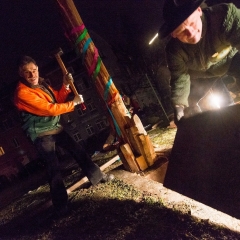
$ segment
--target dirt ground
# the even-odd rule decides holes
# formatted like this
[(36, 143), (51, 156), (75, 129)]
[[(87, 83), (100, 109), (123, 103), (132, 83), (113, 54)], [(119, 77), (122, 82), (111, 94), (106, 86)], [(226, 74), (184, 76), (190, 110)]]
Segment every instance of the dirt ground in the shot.
[[(91, 186), (87, 181), (75, 190), (69, 193), (70, 212), (65, 216), (60, 218), (53, 214), (48, 185), (45, 178), (44, 172), (26, 180), (20, 187), (25, 191), (21, 193), (19, 185), (12, 189), (0, 195), (1, 206), (0, 211), (0, 239), (6, 240), (39, 239), (132, 239), (240, 239), (240, 220), (225, 214), (168, 189), (163, 186), (164, 175), (167, 168), (168, 161), (167, 154), (173, 143), (176, 129), (156, 129), (149, 132), (149, 136), (154, 144), (164, 150), (166, 155), (161, 157), (152, 168), (140, 174), (132, 173), (124, 169), (120, 159), (104, 170), (115, 174), (115, 180), (109, 183)], [(65, 184), (68, 189), (83, 177), (79, 168), (71, 161), (67, 163), (68, 168), (64, 173)], [(100, 167), (111, 159), (118, 153), (113, 151), (103, 154), (96, 154), (93, 159)]]

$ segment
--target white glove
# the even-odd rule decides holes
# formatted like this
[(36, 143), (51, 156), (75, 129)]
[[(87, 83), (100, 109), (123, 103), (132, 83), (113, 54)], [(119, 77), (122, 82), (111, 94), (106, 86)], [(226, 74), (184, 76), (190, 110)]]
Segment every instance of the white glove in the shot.
[(73, 100), (74, 104), (74, 106), (78, 105), (84, 102), (83, 96), (79, 94), (80, 95), (76, 95)]
[(70, 82), (74, 82), (74, 80), (71, 73), (69, 73), (63, 76), (63, 84), (67, 87), (69, 87)]

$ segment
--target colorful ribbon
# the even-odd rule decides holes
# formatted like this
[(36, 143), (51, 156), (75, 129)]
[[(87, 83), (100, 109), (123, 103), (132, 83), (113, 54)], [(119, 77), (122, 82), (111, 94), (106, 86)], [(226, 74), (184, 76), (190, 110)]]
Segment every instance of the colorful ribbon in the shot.
[(76, 40), (75, 45), (76, 46), (85, 38), (87, 33), (87, 29), (85, 28), (81, 34), (80, 34)]
[[(88, 70), (89, 75), (95, 80), (98, 75), (100, 71), (101, 66), (101, 62), (102, 62), (98, 52), (98, 50), (94, 45), (94, 55), (93, 59), (92, 64)], [(104, 99), (110, 114), (113, 120), (114, 126), (115, 124), (116, 131), (119, 137), (121, 136), (121, 132), (119, 127), (109, 107), (110, 104), (114, 102), (117, 95), (117, 91), (115, 94), (114, 93), (112, 99), (107, 104), (107, 99), (109, 92), (110, 87), (113, 82), (111, 77), (105, 87), (104, 94)], [(87, 30), (84, 25), (83, 23), (81, 26), (76, 27), (72, 29), (70, 33), (71, 35), (81, 32), (81, 33), (77, 38), (75, 43), (75, 47), (76, 46), (85, 38), (87, 34)], [(84, 44), (83, 46), (82, 53), (82, 62), (84, 62), (87, 50), (89, 47), (92, 40), (91, 38), (88, 38)]]
[(88, 72), (90, 76), (91, 76), (95, 68), (96, 68), (98, 57), (99, 56), (97, 48), (94, 46), (94, 55), (93, 59), (92, 64), (89, 69)]
[(85, 27), (83, 23), (82, 25), (76, 27), (71, 30), (70, 35), (72, 35), (79, 32), (82, 32)]
[[(111, 76), (107, 83), (105, 87), (104, 94), (104, 99), (108, 110), (113, 120), (114, 125), (117, 133), (120, 138), (121, 135), (121, 131), (111, 111), (109, 107), (109, 104), (107, 104), (107, 99), (109, 92), (110, 87), (113, 83)], [(117, 94), (116, 92), (114, 95), (113, 93), (113, 97), (110, 101), (110, 102), (114, 102)]]
[(89, 48), (89, 46), (92, 41), (91, 37), (90, 39), (89, 37), (84, 44), (82, 52), (82, 62), (84, 62), (86, 53), (88, 48)]
[(99, 55), (98, 58), (96, 68), (94, 72), (92, 77), (93, 77), (94, 80), (96, 80), (96, 76), (97, 78), (99, 71), (100, 73), (101, 63), (102, 62), (101, 59)]
[(112, 83), (112, 79), (111, 76), (105, 87), (104, 94), (104, 100), (107, 101), (107, 99), (109, 92), (110, 87), (113, 82)]

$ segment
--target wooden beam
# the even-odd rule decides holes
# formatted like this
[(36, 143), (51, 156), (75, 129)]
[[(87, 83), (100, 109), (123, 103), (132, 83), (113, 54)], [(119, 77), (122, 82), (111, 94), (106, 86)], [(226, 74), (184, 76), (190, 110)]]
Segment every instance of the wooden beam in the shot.
[[(82, 185), (83, 184), (87, 182), (88, 182), (88, 178), (87, 177), (83, 177), (83, 178), (73, 185), (67, 189), (67, 192), (68, 194), (72, 192)], [(118, 155), (117, 155), (111, 159), (100, 167), (101, 171), (105, 170), (108, 167), (121, 158), (119, 158), (119, 155)]]

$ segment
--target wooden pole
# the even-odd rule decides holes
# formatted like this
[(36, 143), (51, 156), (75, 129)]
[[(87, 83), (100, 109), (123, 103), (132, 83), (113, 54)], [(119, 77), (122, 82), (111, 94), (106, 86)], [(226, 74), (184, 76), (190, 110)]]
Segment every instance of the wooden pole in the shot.
[[(67, 33), (68, 38), (70, 39), (83, 58), (83, 62), (90, 76), (91, 76), (95, 83), (96, 88), (101, 98), (106, 103), (115, 122), (116, 130), (123, 144), (128, 144), (132, 153), (133, 152), (133, 146), (137, 144), (131, 142), (134, 138), (128, 135), (127, 129), (134, 126), (131, 120), (131, 116), (129, 112), (123, 102), (122, 98), (119, 93), (113, 82), (111, 77), (105, 67), (98, 53), (98, 51), (89, 35), (89, 34), (74, 4), (73, 0), (56, 0), (59, 9), (62, 16), (63, 20)], [(140, 166), (131, 170), (135, 172), (143, 170)], [(131, 155), (131, 153), (122, 154), (127, 158)], [(127, 161), (133, 161), (131, 156)], [(139, 166), (136, 160), (135, 166)], [(139, 158), (139, 156), (135, 156), (135, 159)], [(139, 164), (142, 166), (145, 164)]]
[(102, 99), (103, 99), (108, 103), (111, 110), (121, 131), (123, 142), (127, 142), (131, 145), (125, 132), (125, 127), (129, 127), (130, 122), (129, 121), (131, 117), (123, 102), (121, 97), (117, 89), (112, 81), (110, 76), (99, 56), (98, 51), (90, 37), (78, 12), (72, 0), (56, 0), (61, 14), (63, 18), (66, 29), (68, 32), (68, 36), (70, 40), (74, 43), (79, 52), (85, 56), (84, 60), (84, 64), (86, 68), (89, 73), (94, 79), (96, 88)]

